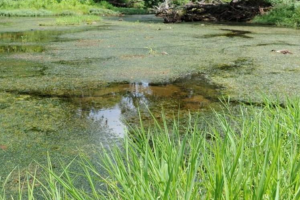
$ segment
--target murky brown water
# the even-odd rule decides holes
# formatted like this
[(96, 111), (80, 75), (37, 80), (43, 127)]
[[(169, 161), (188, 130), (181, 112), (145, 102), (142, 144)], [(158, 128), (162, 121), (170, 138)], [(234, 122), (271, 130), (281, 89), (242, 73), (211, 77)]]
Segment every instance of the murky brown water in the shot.
[(139, 123), (139, 112), (140, 112), (144, 120), (151, 118), (149, 111), (153, 112), (155, 117), (160, 117), (163, 108), (165, 115), (171, 118), (180, 110), (182, 112), (209, 111), (211, 107), (217, 108), (218, 102), (219, 88), (209, 84), (203, 74), (194, 74), (192, 75), (187, 75), (172, 82), (159, 84), (152, 84), (147, 82), (133, 83), (115, 83), (107, 87), (88, 93), (83, 93), (81, 97), (73, 97), (65, 99), (79, 106), (78, 111), (82, 116), (98, 120), (102, 119), (102, 125), (106, 126), (114, 132), (122, 136), (125, 130), (126, 124), (130, 124), (134, 125)]

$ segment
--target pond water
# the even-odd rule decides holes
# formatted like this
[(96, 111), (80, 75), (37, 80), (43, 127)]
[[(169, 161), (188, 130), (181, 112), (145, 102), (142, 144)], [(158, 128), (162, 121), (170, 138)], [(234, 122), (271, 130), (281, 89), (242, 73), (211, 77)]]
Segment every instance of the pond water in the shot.
[[(0, 178), (0, 182), (17, 165), (22, 171), (31, 167), (34, 160), (45, 164), (48, 151), (54, 164), (59, 165), (59, 160), (70, 161), (80, 153), (92, 157), (98, 147), (118, 144), (125, 134), (128, 127), (139, 125), (139, 114), (146, 126), (151, 125), (153, 116), (160, 120), (162, 110), (169, 121), (179, 115), (184, 119), (189, 112), (199, 112), (209, 118), (212, 109), (219, 109), (220, 105), (218, 98), (224, 95), (230, 95), (233, 100), (238, 101), (247, 99), (260, 100), (256, 92), (270, 92), (275, 95), (284, 91), (300, 94), (299, 75), (300, 71), (299, 54), (300, 35), (298, 30), (267, 27), (259, 27), (242, 24), (238, 25), (210, 24), (193, 23), (189, 24), (162, 24), (160, 19), (149, 16), (131, 16), (121, 18), (111, 18), (89, 25), (62, 27), (42, 27), (37, 24), (53, 21), (53, 18), (0, 18)], [(271, 53), (271, 49), (288, 48), (295, 54), (289, 55), (280, 55)], [(287, 33), (292, 36), (286, 38)]]
[(106, 127), (121, 137), (124, 136), (126, 129), (126, 125), (135, 125), (139, 124), (139, 114), (141, 114), (141, 118), (147, 123), (152, 118), (149, 112), (150, 110), (156, 118), (160, 118), (163, 110), (165, 115), (170, 118), (174, 117), (177, 111), (181, 110), (182, 114), (190, 111), (194, 112), (196, 111), (209, 112), (211, 107), (218, 108), (218, 97), (220, 88), (217, 87), (206, 82), (206, 77), (202, 74), (194, 74), (190, 75), (187, 75), (172, 82), (160, 84), (153, 84), (146, 82), (120, 83), (115, 83), (107, 87), (97, 91), (91, 91), (88, 96), (66, 98), (69, 101), (80, 108), (77, 110), (88, 118), (101, 121), (102, 126)]
[[(91, 156), (97, 147), (117, 144), (119, 140), (123, 138), (126, 133), (128, 125), (135, 126), (139, 124), (139, 113), (145, 122), (150, 124), (152, 117), (149, 111), (159, 119), (163, 108), (167, 118), (172, 119), (180, 109), (183, 116), (190, 111), (209, 112), (211, 106), (218, 107), (217, 100), (220, 88), (209, 83), (205, 74), (197, 73), (195, 74), (184, 74), (182, 77), (153, 83), (146, 80), (136, 81), (110, 82), (102, 83), (95, 88), (81, 88), (62, 93), (39, 89), (22, 88), (24, 83), (16, 84), (14, 88), (3, 88), (0, 93), (0, 120), (1, 124), (0, 151), (1, 164), (0, 169), (0, 176), (4, 177), (18, 165), (22, 171), (29, 168), (34, 160), (45, 164), (48, 151), (53, 158), (52, 162), (57, 163), (62, 159), (67, 162), (81, 152)], [(103, 30), (103, 26), (82, 28), (82, 27), (67, 30), (33, 30), (18, 32), (8, 32), (0, 33), (0, 80), (5, 81), (12, 81), (17, 82), (22, 79), (35, 78), (35, 85), (46, 84), (42, 78), (48, 75), (47, 70), (55, 65), (62, 66), (79, 66), (90, 62), (94, 64), (98, 60), (58, 60), (54, 59), (49, 61), (46, 58), (52, 48), (49, 44), (73, 42), (83, 42), (82, 46), (91, 44), (81, 39), (63, 38), (62, 35), (99, 30)], [(17, 173), (12, 177), (16, 179)], [(9, 185), (13, 188), (13, 182)]]

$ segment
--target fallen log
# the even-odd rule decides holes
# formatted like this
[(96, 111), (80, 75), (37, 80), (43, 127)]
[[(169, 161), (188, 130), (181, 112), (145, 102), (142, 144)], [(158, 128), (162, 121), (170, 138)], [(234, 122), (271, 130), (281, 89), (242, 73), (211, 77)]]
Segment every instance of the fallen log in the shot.
[(200, 2), (196, 3), (189, 3), (184, 6), (178, 7), (173, 7), (166, 9), (159, 9), (156, 15), (163, 18), (165, 23), (172, 23), (186, 21), (186, 22), (195, 21), (227, 21), (244, 22), (253, 19), (256, 15), (263, 14), (271, 9), (271, 5), (267, 3), (255, 4), (251, 4), (247, 2), (225, 3), (205, 3)]

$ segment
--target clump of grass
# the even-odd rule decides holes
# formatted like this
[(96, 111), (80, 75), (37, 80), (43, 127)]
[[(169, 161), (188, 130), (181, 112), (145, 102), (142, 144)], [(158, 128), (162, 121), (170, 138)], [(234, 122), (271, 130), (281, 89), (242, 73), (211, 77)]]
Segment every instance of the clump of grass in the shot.
[(300, 99), (287, 100), (285, 106), (266, 100), (264, 106), (259, 108), (252, 106), (242, 106), (238, 112), (229, 110), (225, 113), (216, 113), (214, 122), (208, 122), (206, 126), (199, 126), (199, 121), (205, 120), (191, 115), (186, 126), (180, 127), (180, 120), (175, 119), (172, 125), (168, 124), (164, 118), (162, 123), (154, 119), (155, 126), (145, 129), (141, 122), (141, 127), (133, 130), (130, 136), (125, 137), (123, 146), (104, 151), (99, 156), (99, 165), (102, 170), (101, 174), (97, 169), (88, 159), (82, 158), (79, 162), (83, 173), (76, 173), (76, 177), (84, 178), (90, 189), (86, 190), (81, 187), (76, 186), (76, 179), (72, 176), (68, 165), (64, 168), (62, 173), (57, 173), (51, 168), (51, 164), (46, 168), (48, 184), (43, 184), (43, 193), (46, 199), (85, 199), (134, 200), (145, 199), (149, 200), (164, 199), (196, 200), (201, 199), (298, 199), (300, 195), (300, 136)]
[(189, 125), (185, 127), (185, 131), (181, 132), (178, 120), (170, 127), (164, 122), (162, 126), (157, 122), (155, 127), (149, 130), (139, 129), (133, 133), (139, 139), (133, 140), (125, 140), (124, 149), (118, 149), (113, 151), (112, 155), (106, 154), (102, 160), (104, 168), (109, 175), (104, 180), (109, 189), (106, 195), (108, 199), (208, 199), (291, 199), (300, 197), (300, 166), (299, 140), (300, 127), (298, 122), (300, 118), (300, 99), (287, 102), (286, 108), (277, 103), (273, 104), (267, 100), (264, 107), (260, 109), (253, 107), (242, 107), (238, 113), (220, 114), (216, 112), (216, 123), (209, 122), (207, 128), (199, 127), (198, 118), (189, 118)]
[(299, 27), (300, 25), (300, 7), (292, 3), (288, 5), (284, 4), (276, 5), (270, 12), (264, 15), (258, 16), (252, 21), (256, 23), (269, 24), (280, 26), (295, 27)]

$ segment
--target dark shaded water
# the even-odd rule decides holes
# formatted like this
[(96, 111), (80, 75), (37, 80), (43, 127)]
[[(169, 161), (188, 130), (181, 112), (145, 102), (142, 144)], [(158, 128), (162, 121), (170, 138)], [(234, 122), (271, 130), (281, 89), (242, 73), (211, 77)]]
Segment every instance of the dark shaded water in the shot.
[(208, 34), (204, 36), (204, 38), (208, 38), (221, 37), (226, 37), (230, 38), (237, 37), (249, 39), (254, 37), (252, 37), (247, 35), (247, 34), (251, 34), (253, 32), (249, 31), (240, 30), (228, 29), (219, 29), (225, 32), (224, 33), (216, 34)]

